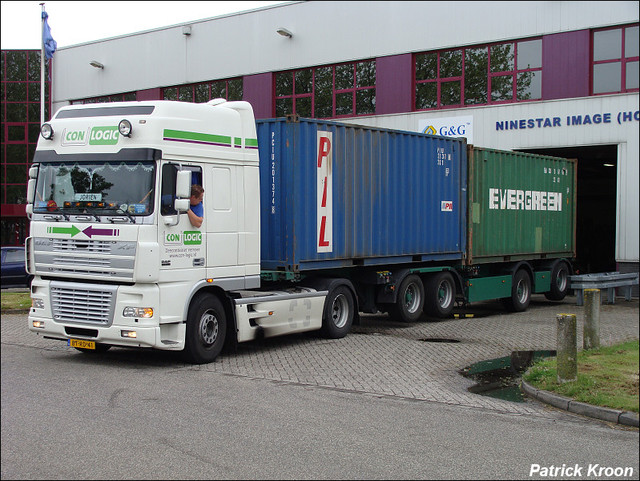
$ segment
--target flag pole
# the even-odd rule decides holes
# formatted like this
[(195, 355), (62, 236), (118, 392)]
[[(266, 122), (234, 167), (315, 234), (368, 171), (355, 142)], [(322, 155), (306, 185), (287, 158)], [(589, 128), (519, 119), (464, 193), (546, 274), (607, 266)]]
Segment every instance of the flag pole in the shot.
[(41, 85), (40, 120), (41, 120), (40, 125), (43, 126), (45, 119), (45, 59), (44, 36), (44, 21), (45, 21), (43, 13), (44, 13), (44, 3), (39, 3), (42, 8), (41, 19), (41, 28)]

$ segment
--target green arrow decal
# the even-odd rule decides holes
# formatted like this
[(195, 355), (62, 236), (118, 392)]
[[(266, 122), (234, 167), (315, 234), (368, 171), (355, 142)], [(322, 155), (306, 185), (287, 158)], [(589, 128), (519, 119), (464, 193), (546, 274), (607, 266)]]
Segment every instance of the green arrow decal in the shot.
[(47, 229), (47, 233), (54, 234), (70, 234), (71, 236), (72, 237), (81, 232), (77, 227), (73, 226), (69, 227), (48, 227)]

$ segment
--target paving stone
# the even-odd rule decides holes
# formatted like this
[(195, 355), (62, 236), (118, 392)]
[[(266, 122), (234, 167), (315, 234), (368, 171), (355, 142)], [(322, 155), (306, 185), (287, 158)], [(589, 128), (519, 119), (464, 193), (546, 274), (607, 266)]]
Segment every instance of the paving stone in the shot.
[[(345, 338), (334, 340), (324, 339), (313, 333), (280, 337), (240, 344), (236, 353), (225, 353), (215, 362), (207, 365), (187, 367), (230, 375), (327, 388), (373, 395), (396, 396), (410, 399), (487, 409), (505, 413), (551, 416), (550, 410), (543, 404), (528, 399), (518, 403), (470, 393), (467, 389), (475, 383), (459, 374), (460, 370), (477, 362), (510, 356), (513, 351), (556, 350), (556, 314), (561, 313), (575, 313), (578, 319), (577, 346), (582, 347), (584, 306), (576, 306), (575, 296), (559, 302), (547, 301), (543, 296), (535, 295), (527, 312), (506, 314), (499, 303), (483, 303), (464, 310), (474, 313), (474, 317), (427, 322), (405, 323), (396, 322), (387, 315), (362, 315), (360, 324)], [(601, 306), (601, 344), (606, 345), (638, 337), (638, 299)], [(28, 330), (26, 314), (3, 314), (1, 325), (2, 344), (22, 345), (61, 353), (76, 352), (63, 342), (44, 339)], [(429, 339), (448, 339), (459, 342), (428, 342)]]

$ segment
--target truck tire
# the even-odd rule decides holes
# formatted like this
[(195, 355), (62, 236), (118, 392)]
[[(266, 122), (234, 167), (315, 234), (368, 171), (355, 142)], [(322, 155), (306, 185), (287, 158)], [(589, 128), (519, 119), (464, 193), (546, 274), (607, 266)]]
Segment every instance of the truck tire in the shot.
[(569, 276), (570, 272), (569, 267), (565, 262), (561, 261), (556, 263), (551, 274), (551, 285), (550, 290), (544, 294), (547, 299), (556, 301), (564, 299), (569, 290)]
[(350, 289), (344, 285), (339, 285), (330, 291), (326, 298), (323, 312), (321, 333), (325, 338), (336, 339), (345, 337), (350, 330), (355, 316), (355, 302)]
[(452, 274), (446, 271), (442, 271), (427, 278), (425, 285), (425, 291), (424, 312), (429, 316), (440, 318), (448, 318), (454, 308), (456, 293), (456, 289), (454, 280)]
[(525, 269), (519, 269), (514, 275), (512, 281), (511, 297), (503, 299), (503, 303), (508, 310), (514, 312), (522, 312), (527, 309), (531, 298), (531, 278)]
[(390, 313), (393, 318), (405, 322), (416, 322), (421, 316), (423, 312), (424, 300), (424, 286), (420, 277), (414, 274), (410, 274), (402, 281), (398, 290), (396, 303), (391, 306)]
[(224, 308), (220, 300), (212, 294), (202, 294), (195, 298), (190, 306), (187, 320), (185, 346), (183, 353), (185, 361), (195, 364), (200, 364), (213, 362), (221, 352), (226, 338), (227, 322)]

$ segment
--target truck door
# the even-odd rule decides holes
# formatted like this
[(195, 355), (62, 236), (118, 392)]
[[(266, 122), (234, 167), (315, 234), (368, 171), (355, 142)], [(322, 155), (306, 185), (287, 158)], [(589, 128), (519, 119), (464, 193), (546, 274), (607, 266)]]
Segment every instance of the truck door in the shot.
[[(202, 168), (195, 166), (187, 166), (176, 163), (165, 163), (162, 167), (160, 210), (161, 219), (158, 226), (161, 238), (161, 269), (180, 269), (201, 268), (206, 265), (206, 228), (207, 218), (206, 213), (202, 225), (199, 229), (191, 225), (188, 216), (184, 213), (178, 214), (174, 208), (176, 179), (176, 175), (179, 170), (192, 170), (192, 184), (202, 184)], [(206, 212), (207, 196), (206, 190), (203, 202)]]
[(210, 276), (217, 277), (222, 275), (243, 276), (245, 272), (241, 269), (237, 270), (238, 263), (239, 223), (238, 219), (239, 203), (242, 198), (241, 176), (238, 167), (233, 165), (214, 165), (206, 169), (205, 181), (207, 185), (205, 192), (205, 197), (209, 202), (205, 209), (205, 218), (209, 218), (208, 229), (209, 235), (207, 247), (208, 261), (208, 267), (215, 268), (222, 268), (210, 272)]

